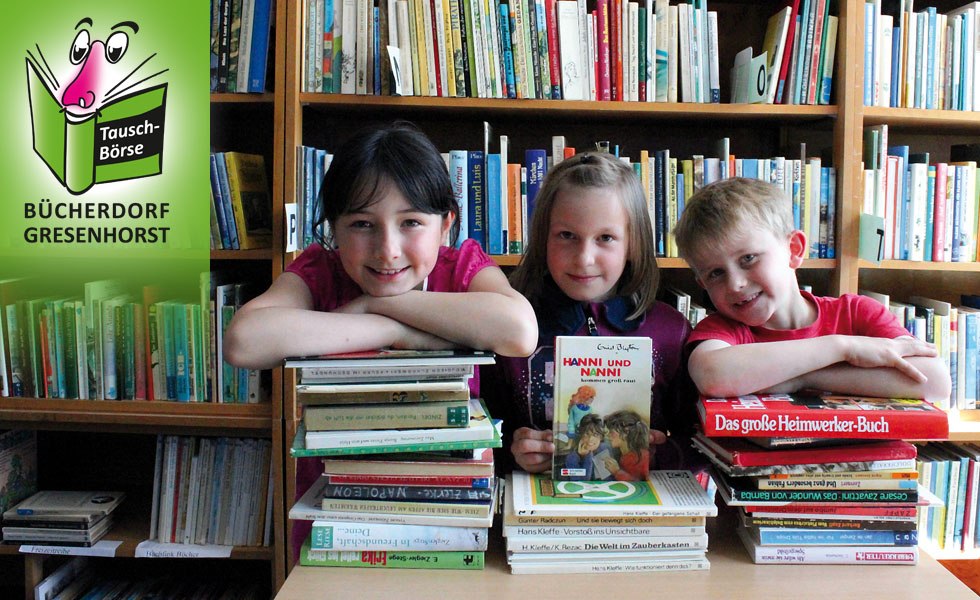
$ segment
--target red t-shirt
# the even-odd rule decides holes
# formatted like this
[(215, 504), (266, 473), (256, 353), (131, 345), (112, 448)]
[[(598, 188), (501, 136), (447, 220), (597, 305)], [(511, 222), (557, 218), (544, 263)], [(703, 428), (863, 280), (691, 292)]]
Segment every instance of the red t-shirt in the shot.
[(846, 294), (838, 298), (828, 297), (817, 297), (805, 291), (800, 291), (804, 298), (816, 307), (817, 316), (813, 323), (803, 328), (786, 330), (748, 326), (715, 313), (700, 322), (689, 337), (687, 343), (688, 348), (708, 339), (716, 339), (732, 345), (805, 339), (835, 334), (886, 338), (890, 339), (911, 335), (884, 306), (870, 297), (851, 294)]

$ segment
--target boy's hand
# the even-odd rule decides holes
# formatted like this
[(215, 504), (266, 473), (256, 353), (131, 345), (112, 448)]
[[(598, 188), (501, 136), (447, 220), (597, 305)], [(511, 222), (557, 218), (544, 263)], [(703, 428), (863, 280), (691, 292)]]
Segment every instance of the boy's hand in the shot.
[(864, 368), (873, 368), (882, 367), (893, 368), (913, 380), (922, 383), (928, 380), (922, 372), (904, 358), (914, 356), (933, 357), (937, 356), (937, 351), (934, 345), (922, 341), (911, 336), (905, 336), (893, 339), (878, 338), (858, 336), (845, 336), (846, 344), (845, 361), (854, 366)]
[(551, 430), (538, 431), (527, 427), (522, 427), (515, 431), (511, 447), (511, 451), (517, 464), (528, 473), (538, 473), (550, 470), (552, 465), (552, 456), (555, 450), (553, 439), (553, 434)]

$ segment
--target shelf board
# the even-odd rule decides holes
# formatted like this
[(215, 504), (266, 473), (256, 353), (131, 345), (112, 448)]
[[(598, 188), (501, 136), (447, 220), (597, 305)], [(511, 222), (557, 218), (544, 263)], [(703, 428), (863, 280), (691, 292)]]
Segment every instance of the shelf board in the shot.
[(915, 128), (953, 128), (961, 130), (965, 133), (969, 131), (980, 132), (980, 116), (977, 112), (969, 111), (935, 110), (899, 108), (869, 107), (863, 107), (863, 125), (887, 124), (893, 126)]
[(273, 103), (275, 96), (273, 92), (264, 92), (262, 93), (211, 93), (210, 96), (211, 103), (215, 104), (248, 103)]
[(746, 104), (656, 103), (597, 101), (489, 99), (428, 97), (407, 97), (301, 93), (299, 99), (305, 106), (327, 106), (348, 111), (379, 111), (387, 109), (432, 113), (432, 111), (471, 115), (475, 113), (484, 114), (491, 109), (494, 114), (527, 115), (535, 119), (545, 116), (579, 116), (591, 119), (606, 118), (621, 120), (625, 118), (656, 119), (698, 118), (704, 120), (757, 120), (803, 122), (835, 118), (839, 112), (837, 106)]
[(859, 269), (911, 270), (922, 271), (951, 272), (980, 272), (980, 263), (976, 262), (942, 262), (920, 261), (896, 260), (883, 260), (880, 264), (876, 264), (870, 261), (863, 259), (859, 261)]
[(961, 411), (953, 410), (949, 412), (949, 439), (952, 441), (980, 441), (980, 410)]
[(274, 256), (274, 251), (270, 248), (261, 248), (263, 249), (241, 250), (210, 250), (210, 256), (211, 260), (271, 260)]
[(5, 426), (16, 425), (42, 429), (104, 430), (108, 427), (116, 431), (150, 432), (157, 433), (161, 427), (180, 431), (193, 430), (246, 432), (266, 438), (272, 430), (272, 407), (270, 403), (236, 405), (230, 404), (153, 401), (79, 400), (12, 397), (0, 399), (0, 423)]

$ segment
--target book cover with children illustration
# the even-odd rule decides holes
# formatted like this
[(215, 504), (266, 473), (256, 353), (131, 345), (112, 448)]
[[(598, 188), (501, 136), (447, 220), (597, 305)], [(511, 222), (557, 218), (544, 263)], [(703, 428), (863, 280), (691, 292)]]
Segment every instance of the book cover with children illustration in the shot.
[(621, 480), (625, 481), (644, 480), (649, 469), (649, 430), (650, 394), (652, 378), (651, 339), (644, 337), (604, 337), (560, 336), (556, 338), (555, 355), (554, 414), (553, 427), (556, 450), (553, 461), (552, 477), (556, 480)]

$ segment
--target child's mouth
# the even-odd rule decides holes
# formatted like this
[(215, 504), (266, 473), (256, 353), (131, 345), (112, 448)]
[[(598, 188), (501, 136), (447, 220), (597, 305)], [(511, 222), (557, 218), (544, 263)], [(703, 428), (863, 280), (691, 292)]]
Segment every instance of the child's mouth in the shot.
[(750, 297), (743, 300), (734, 304), (736, 308), (742, 308), (750, 304), (759, 297), (761, 293), (756, 293)]

